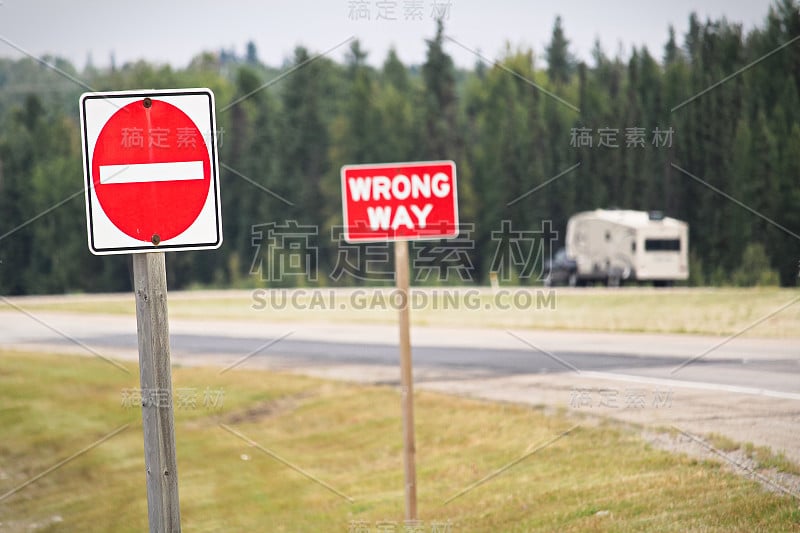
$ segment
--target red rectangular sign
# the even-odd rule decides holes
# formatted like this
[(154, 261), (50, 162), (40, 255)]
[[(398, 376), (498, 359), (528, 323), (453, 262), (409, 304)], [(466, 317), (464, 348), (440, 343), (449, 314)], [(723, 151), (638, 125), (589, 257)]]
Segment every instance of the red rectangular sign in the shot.
[(451, 161), (399, 163), (342, 166), (341, 173), (345, 240), (349, 242), (364, 242), (453, 238), (458, 235), (458, 219), (456, 173), (455, 163)]

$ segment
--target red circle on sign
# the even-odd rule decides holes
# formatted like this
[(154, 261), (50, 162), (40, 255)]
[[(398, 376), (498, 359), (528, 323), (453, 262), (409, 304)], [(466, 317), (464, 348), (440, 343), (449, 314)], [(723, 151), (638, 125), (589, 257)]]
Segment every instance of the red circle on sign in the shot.
[[(134, 239), (150, 242), (156, 234), (161, 242), (174, 238), (188, 229), (197, 218), (207, 200), (211, 183), (210, 159), (203, 135), (189, 116), (177, 107), (164, 101), (148, 99), (149, 107), (143, 99), (133, 102), (116, 111), (102, 129), (95, 144), (92, 160), (92, 177), (95, 193), (104, 213), (118, 229)], [(101, 167), (104, 167), (101, 181)]]

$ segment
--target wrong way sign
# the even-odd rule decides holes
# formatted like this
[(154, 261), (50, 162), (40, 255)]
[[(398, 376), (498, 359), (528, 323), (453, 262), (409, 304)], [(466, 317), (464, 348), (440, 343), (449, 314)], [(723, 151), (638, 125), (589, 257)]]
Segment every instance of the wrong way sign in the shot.
[(361, 242), (455, 238), (458, 234), (458, 217), (456, 175), (456, 167), (454, 161), (434, 161), (430, 162), (395, 163), (372, 165), (347, 165), (342, 167), (341, 172), (344, 224), (344, 238), (349, 242)]
[(166, 250), (217, 249), (222, 243), (221, 211), (219, 191), (214, 95), (209, 89), (176, 90), (85, 93), (80, 98), (88, 239), (90, 252), (99, 255), (133, 253)]

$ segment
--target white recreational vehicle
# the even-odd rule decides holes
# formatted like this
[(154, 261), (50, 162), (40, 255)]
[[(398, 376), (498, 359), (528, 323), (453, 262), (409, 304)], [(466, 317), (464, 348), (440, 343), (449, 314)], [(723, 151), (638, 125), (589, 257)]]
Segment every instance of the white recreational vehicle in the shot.
[(574, 214), (569, 220), (567, 226), (565, 250), (552, 261), (545, 281), (552, 284), (560, 279), (572, 286), (601, 281), (614, 287), (624, 281), (651, 281), (658, 286), (670, 285), (675, 281), (688, 279), (688, 223), (664, 216), (659, 212), (650, 212), (626, 210), (598, 210)]

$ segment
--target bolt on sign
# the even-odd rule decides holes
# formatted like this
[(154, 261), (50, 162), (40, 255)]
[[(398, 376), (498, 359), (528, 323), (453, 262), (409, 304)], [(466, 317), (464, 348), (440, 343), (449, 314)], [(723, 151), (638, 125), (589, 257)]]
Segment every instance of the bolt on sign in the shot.
[(97, 255), (218, 248), (222, 243), (214, 96), (209, 89), (183, 89), (179, 90), (131, 91), (82, 94), (80, 101), (88, 240), (90, 252)]
[(452, 238), (458, 236), (458, 218), (455, 162), (450, 161), (352, 165), (343, 166), (341, 172), (344, 224), (344, 238), (349, 242), (363, 242)]

